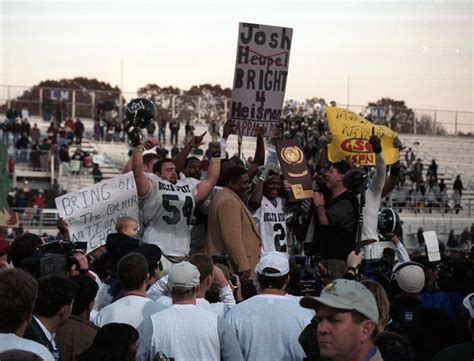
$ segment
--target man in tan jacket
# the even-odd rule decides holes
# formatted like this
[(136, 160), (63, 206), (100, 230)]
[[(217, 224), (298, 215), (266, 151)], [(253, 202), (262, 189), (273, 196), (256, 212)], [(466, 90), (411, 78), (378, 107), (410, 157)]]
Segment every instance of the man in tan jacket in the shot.
[(242, 278), (255, 278), (255, 267), (259, 260), (261, 252), (261, 240), (255, 223), (250, 212), (245, 205), (244, 200), (248, 195), (249, 181), (249, 177), (245, 168), (239, 166), (235, 166), (228, 169), (223, 176), (223, 183), (224, 187), (212, 200), (209, 207), (208, 226), (208, 235), (206, 249), (206, 253), (212, 256), (227, 254), (229, 257), (229, 262), (233, 272), (237, 274)]

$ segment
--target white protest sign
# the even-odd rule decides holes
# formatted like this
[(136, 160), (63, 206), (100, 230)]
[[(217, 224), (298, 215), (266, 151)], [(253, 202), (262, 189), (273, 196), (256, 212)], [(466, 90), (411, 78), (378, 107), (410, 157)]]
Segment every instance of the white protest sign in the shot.
[(94, 154), (92, 157), (92, 161), (94, 164), (98, 164), (102, 166), (103, 165), (105, 164), (104, 157), (102, 154)]
[(256, 131), (259, 126), (266, 128), (266, 137), (271, 135), (274, 127), (278, 124), (280, 120), (286, 87), (293, 30), (288, 28), (246, 23), (239, 23), (239, 29), (236, 66), (231, 101), (230, 118), (236, 120), (238, 135), (247, 136), (256, 136)]
[(133, 176), (133, 172), (129, 172), (82, 189), (80, 191), (66, 194), (55, 199), (56, 204), (60, 217), (64, 218), (69, 227), (71, 241), (84, 241), (88, 242), (88, 251), (97, 248), (105, 243), (107, 235), (115, 232), (115, 227), (117, 219), (124, 216), (128, 216), (138, 220), (138, 199), (135, 182)]
[(428, 258), (430, 262), (440, 261), (441, 259), (439, 249), (439, 244), (436, 233), (435, 231), (427, 231), (422, 233), (425, 241), (425, 246), (426, 244)]
[(70, 162), (70, 166), (69, 170), (72, 172), (79, 172), (81, 167), (82, 162), (79, 160), (71, 160)]

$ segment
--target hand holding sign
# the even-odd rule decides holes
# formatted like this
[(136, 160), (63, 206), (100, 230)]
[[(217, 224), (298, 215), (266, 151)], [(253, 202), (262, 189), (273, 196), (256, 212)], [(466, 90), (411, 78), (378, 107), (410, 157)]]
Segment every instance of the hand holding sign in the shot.
[(61, 234), (63, 237), (63, 239), (69, 239), (69, 229), (67, 224), (63, 218), (61, 217), (59, 217), (56, 225), (58, 230)]
[(266, 128), (261, 126), (260, 125), (257, 129), (257, 138), (262, 139), (264, 136), (266, 132)]
[(376, 128), (372, 127), (372, 134), (370, 138), (369, 137), (369, 142), (371, 145), (374, 152), (374, 153), (378, 154), (382, 152), (381, 141), (379, 137), (375, 135), (375, 129)]

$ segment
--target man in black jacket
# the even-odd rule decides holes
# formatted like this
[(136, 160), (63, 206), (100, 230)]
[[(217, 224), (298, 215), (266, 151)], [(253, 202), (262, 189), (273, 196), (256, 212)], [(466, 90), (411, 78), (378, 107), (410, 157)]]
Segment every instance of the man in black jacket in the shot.
[(343, 276), (346, 269), (346, 259), (350, 252), (355, 249), (355, 241), (357, 228), (358, 212), (358, 201), (355, 193), (347, 189), (343, 184), (342, 180), (345, 173), (352, 168), (346, 161), (340, 161), (333, 164), (324, 174), (326, 188), (331, 192), (330, 200), (326, 202), (321, 192), (315, 192), (313, 196), (315, 219), (314, 242), (315, 252), (321, 256), (323, 265), (329, 270), (333, 277), (338, 278)]
[(31, 322), (25, 331), (24, 338), (37, 342), (43, 345), (52, 353), (56, 360), (59, 360), (59, 353), (55, 338), (55, 334), (57, 330), (70, 316), (74, 299), (78, 286), (71, 280), (62, 276), (53, 275), (44, 277), (38, 279), (38, 295), (33, 312), (33, 317)]

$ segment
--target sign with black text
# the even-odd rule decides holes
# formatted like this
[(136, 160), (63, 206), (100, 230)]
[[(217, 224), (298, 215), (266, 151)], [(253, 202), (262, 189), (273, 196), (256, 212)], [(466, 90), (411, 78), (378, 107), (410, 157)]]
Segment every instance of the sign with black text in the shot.
[(107, 234), (116, 232), (115, 227), (117, 219), (124, 216), (128, 216), (138, 220), (138, 197), (132, 171), (95, 184), (91, 186), (84, 188), (79, 191), (66, 194), (55, 199), (57, 209), (60, 217), (64, 218), (68, 225), (71, 241), (75, 242), (80, 241), (88, 242), (87, 252), (105, 244)]
[(240, 23), (239, 27), (236, 66), (231, 100), (230, 117), (236, 121), (237, 127), (236, 131), (238, 135), (256, 137), (258, 126), (266, 128), (266, 136), (269, 137), (280, 121), (287, 81), (292, 35), (293, 30), (288, 28), (246, 23)]

